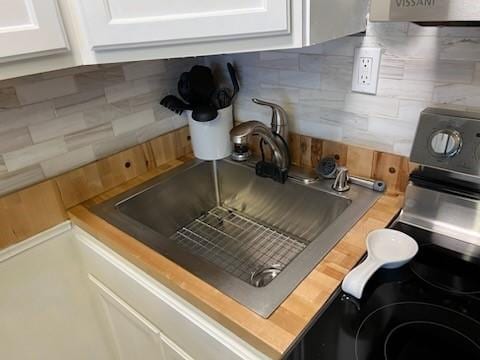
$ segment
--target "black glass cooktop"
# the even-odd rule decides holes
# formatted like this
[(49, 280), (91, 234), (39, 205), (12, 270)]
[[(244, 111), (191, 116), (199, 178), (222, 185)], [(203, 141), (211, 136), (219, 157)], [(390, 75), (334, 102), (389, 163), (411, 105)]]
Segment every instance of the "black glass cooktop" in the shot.
[(398, 222), (393, 227), (414, 237), (419, 244), (419, 252), (411, 262), (401, 268), (393, 270), (379, 270), (368, 283), (361, 300), (354, 299), (339, 290), (305, 337), (297, 350), (301, 348), (302, 358), (309, 360), (435, 360), (480, 359), (480, 252), (478, 248), (450, 238), (415, 228)]

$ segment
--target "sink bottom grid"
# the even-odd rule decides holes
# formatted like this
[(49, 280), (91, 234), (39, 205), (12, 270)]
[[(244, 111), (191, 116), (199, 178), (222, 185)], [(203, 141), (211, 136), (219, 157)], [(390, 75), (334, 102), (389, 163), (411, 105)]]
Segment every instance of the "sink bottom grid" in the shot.
[(307, 244), (296, 238), (257, 222), (235, 211), (219, 206), (213, 208), (176, 232), (170, 238), (190, 253), (197, 255), (210, 262), (236, 277), (250, 284), (252, 274), (262, 269), (274, 267), (283, 270), (298, 254), (304, 250)]

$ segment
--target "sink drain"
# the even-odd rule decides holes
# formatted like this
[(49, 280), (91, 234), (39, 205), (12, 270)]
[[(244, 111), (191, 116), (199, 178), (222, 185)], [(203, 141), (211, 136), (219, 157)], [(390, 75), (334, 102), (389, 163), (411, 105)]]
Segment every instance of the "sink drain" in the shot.
[(251, 285), (255, 286), (256, 287), (263, 287), (269, 284), (281, 271), (282, 270), (280, 265), (273, 265), (273, 266), (265, 268), (260, 269), (252, 273), (250, 280)]

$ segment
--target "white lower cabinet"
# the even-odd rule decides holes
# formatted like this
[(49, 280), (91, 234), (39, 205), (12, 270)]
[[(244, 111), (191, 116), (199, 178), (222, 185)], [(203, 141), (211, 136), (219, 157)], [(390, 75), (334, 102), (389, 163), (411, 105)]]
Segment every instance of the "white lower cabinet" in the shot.
[(138, 359), (158, 359), (173, 360), (198, 359), (213, 360), (268, 359), (268, 357), (257, 350), (173, 292), (124, 259), (90, 235), (78, 228), (73, 228), (77, 239), (84, 267), (96, 300), (96, 308), (103, 321), (105, 330), (110, 337), (118, 358), (123, 360)]
[(106, 324), (118, 358), (124, 360), (132, 359), (155, 360), (187, 360), (192, 358), (186, 354), (172, 341), (162, 334), (158, 328), (137, 311), (119, 297), (92, 275), (89, 275), (90, 282), (100, 304), (103, 312), (104, 320)]
[[(77, 241), (73, 234), (69, 223), (64, 223), (24, 241), (0, 251), (0, 360), (116, 360), (115, 354), (94, 306), (93, 298), (88, 291), (88, 280), (80, 263), (77, 248)], [(129, 359), (142, 359), (142, 357), (133, 357)]]
[(163, 341), (163, 349), (165, 356), (166, 359), (171, 360), (190, 360), (193, 358), (188, 355), (174, 343), (171, 340), (164, 336), (161, 336)]

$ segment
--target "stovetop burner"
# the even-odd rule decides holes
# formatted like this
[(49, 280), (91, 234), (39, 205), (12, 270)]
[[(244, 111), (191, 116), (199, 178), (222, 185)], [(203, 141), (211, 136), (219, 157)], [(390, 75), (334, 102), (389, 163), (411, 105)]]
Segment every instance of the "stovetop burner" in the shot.
[(410, 268), (419, 278), (433, 286), (438, 287), (444, 290), (460, 294), (480, 294), (480, 283), (478, 273), (478, 264), (472, 263), (461, 258), (459, 254), (432, 244), (422, 245), (417, 257), (410, 264)]
[(462, 251), (462, 244), (453, 239), (404, 224), (398, 223), (392, 227), (411, 235), (419, 244), (419, 253), (409, 264), (394, 270), (381, 269), (371, 278), (364, 291), (364, 297), (358, 301), (346, 295), (339, 289), (311, 329), (304, 338), (302, 345), (303, 359), (311, 360), (413, 360), (480, 359), (480, 248)]
[[(362, 322), (357, 332), (355, 342), (355, 359), (359, 360), (374, 359), (399, 360), (418, 360), (433, 359), (437, 360), (466, 359), (480, 359), (480, 323), (473, 318), (445, 307), (427, 303), (411, 302), (402, 302), (384, 306), (370, 313)], [(385, 329), (382, 335), (378, 337), (378, 329)]]

